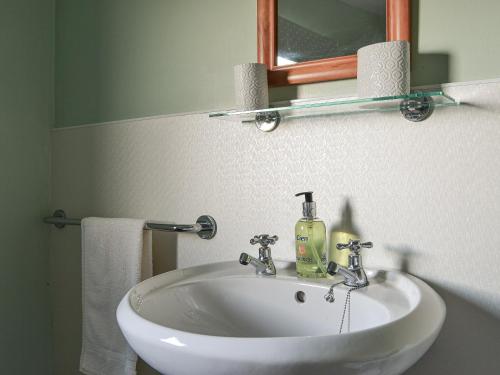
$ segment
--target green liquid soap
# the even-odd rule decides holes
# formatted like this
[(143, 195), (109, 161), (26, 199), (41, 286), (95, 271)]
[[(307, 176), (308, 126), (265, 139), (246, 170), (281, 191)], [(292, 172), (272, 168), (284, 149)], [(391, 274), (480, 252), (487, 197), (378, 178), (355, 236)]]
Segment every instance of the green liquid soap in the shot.
[(302, 218), (297, 223), (295, 227), (296, 257), (296, 270), (299, 277), (308, 278), (326, 278), (326, 230), (324, 222), (318, 219), (312, 219)]

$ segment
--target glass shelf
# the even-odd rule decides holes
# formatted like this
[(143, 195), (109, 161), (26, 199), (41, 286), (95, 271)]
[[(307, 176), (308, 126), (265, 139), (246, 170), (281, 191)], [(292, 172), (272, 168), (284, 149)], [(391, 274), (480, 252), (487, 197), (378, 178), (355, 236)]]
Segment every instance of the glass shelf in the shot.
[(424, 106), (430, 108), (429, 115), (433, 108), (445, 106), (457, 106), (459, 102), (448, 96), (438, 89), (437, 91), (426, 91), (414, 92), (407, 95), (383, 97), (371, 98), (359, 98), (353, 97), (337, 99), (307, 100), (299, 101), (287, 106), (279, 106), (256, 110), (248, 111), (242, 111), (232, 110), (209, 113), (209, 118), (216, 118), (246, 122), (255, 122), (257, 116), (262, 116), (279, 117), (280, 119), (329, 115), (371, 112), (401, 111), (406, 118), (411, 121), (420, 121), (428, 116), (415, 119), (410, 118), (414, 112), (418, 116)]

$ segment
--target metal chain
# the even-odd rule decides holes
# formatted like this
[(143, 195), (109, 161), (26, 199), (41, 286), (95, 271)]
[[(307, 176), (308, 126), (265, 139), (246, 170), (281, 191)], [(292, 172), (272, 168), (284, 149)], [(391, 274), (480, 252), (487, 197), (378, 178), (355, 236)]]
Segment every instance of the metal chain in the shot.
[(365, 287), (366, 286), (362, 286), (360, 287), (351, 287), (348, 291), (346, 295), (346, 299), (344, 304), (344, 308), (341, 320), (341, 322), (339, 330), (339, 335), (340, 333), (341, 335), (343, 327), (345, 318), (346, 311), (348, 313), (347, 320), (347, 333), (351, 332), (350, 331), (350, 324), (351, 318), (350, 320), (351, 310), (351, 292)]

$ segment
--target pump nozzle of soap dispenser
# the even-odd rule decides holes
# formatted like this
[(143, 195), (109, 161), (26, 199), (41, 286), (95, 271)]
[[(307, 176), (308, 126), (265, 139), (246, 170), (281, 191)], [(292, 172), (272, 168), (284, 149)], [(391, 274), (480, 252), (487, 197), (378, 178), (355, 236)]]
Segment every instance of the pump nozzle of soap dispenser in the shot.
[(312, 219), (316, 217), (316, 202), (313, 201), (312, 191), (307, 191), (309, 192), (303, 192), (295, 194), (296, 197), (303, 195), (305, 196), (305, 200), (303, 203), (303, 216), (308, 219)]

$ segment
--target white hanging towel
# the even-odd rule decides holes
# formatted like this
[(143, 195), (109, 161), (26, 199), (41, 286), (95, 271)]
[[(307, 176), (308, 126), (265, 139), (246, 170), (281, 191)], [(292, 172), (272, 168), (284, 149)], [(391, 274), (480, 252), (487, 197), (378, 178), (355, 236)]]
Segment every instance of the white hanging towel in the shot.
[(116, 310), (120, 301), (130, 288), (142, 280), (152, 276), (152, 250), (151, 231), (143, 230), (145, 220), (128, 219), (84, 218), (81, 223), (82, 231), (82, 297), (83, 317), (82, 348), (80, 360), (80, 371), (85, 374), (92, 375), (136, 375), (136, 368), (137, 356), (128, 345), (119, 328), (116, 318)]

